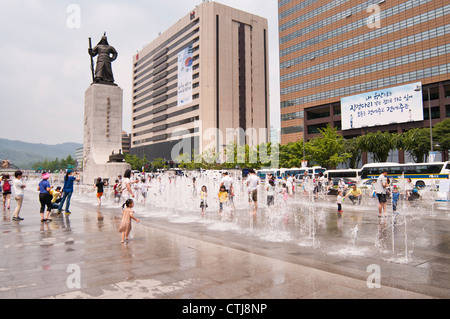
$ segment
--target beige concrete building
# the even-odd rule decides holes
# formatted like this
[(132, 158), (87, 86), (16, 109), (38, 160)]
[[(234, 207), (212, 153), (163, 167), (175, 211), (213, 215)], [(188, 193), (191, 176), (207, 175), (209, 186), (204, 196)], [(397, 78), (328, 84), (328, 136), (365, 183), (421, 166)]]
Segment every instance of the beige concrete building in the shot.
[[(203, 2), (136, 54), (133, 59), (133, 80), (131, 153), (140, 156), (146, 155), (149, 160), (160, 157), (170, 160), (175, 160), (173, 151), (190, 153), (193, 148), (202, 152), (206, 150), (219, 150), (231, 140), (230, 131), (241, 132), (235, 140), (252, 145), (269, 141), (269, 101), (267, 19), (214, 2)], [(189, 72), (188, 66), (192, 68), (192, 83), (179, 86), (183, 71)], [(189, 55), (185, 63), (179, 63), (179, 55), (185, 52)], [(187, 101), (180, 102), (180, 95), (187, 92), (188, 96)]]

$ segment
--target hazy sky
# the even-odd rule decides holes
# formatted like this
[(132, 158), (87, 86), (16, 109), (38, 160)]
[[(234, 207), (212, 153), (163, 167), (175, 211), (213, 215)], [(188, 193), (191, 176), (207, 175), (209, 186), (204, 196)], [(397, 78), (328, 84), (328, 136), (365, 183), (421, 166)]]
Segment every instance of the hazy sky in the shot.
[[(0, 83), (1, 123), (0, 138), (24, 141), (33, 143), (56, 144), (67, 142), (83, 143), (84, 92), (92, 82), (88, 50), (88, 38), (91, 37), (93, 45), (97, 44), (104, 32), (107, 31), (108, 41), (119, 53), (118, 59), (113, 63), (113, 71), (116, 83), (124, 90), (123, 105), (123, 129), (130, 133), (131, 124), (132, 56), (180, 19), (194, 9), (196, 5), (201, 4), (202, 0), (130, 0), (126, 1), (112, 0), (13, 0), (0, 0)], [(278, 23), (276, 0), (221, 0), (217, 2), (267, 18), (269, 26), (269, 44), (271, 121), (276, 128), (280, 126), (279, 111), (280, 98), (279, 81)]]

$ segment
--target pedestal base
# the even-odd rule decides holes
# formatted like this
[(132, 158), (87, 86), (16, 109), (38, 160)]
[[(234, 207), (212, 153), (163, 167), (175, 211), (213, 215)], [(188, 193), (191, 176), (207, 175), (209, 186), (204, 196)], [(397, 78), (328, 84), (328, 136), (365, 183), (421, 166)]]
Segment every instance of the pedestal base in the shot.
[(108, 183), (112, 186), (119, 175), (123, 176), (125, 171), (132, 167), (127, 163), (117, 163), (95, 164), (93, 163), (83, 170), (82, 183), (86, 185), (95, 185), (97, 178), (101, 176), (102, 180), (109, 179)]
[(121, 88), (115, 85), (99, 84), (93, 84), (85, 91), (85, 106), (84, 139), (83, 174), (82, 180), (84, 184), (93, 185), (98, 177), (105, 179), (109, 179), (109, 184), (113, 184), (118, 175), (123, 175), (126, 170), (132, 167), (124, 162), (108, 162), (112, 154), (118, 154), (122, 148), (122, 102), (123, 92)]

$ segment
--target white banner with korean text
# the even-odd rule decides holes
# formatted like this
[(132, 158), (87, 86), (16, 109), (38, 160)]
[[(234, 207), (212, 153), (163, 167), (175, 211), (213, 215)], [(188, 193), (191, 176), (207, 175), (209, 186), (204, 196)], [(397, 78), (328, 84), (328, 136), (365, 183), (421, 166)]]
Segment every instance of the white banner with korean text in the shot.
[(392, 124), (419, 121), (423, 121), (423, 102), (422, 97), (421, 82), (414, 83), (375, 91), (347, 97), (341, 98), (341, 120), (342, 130), (346, 130), (364, 127), (369, 127)]

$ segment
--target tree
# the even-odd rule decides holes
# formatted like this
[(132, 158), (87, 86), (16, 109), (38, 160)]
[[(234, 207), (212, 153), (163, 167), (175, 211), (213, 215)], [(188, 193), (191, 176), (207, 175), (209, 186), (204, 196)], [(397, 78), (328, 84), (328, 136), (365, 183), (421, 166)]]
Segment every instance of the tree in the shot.
[(32, 168), (35, 170), (57, 171), (67, 169), (69, 165), (74, 167), (75, 163), (75, 159), (70, 155), (68, 155), (66, 159), (62, 159), (60, 160), (57, 158), (49, 162), (46, 158), (43, 162), (37, 162), (32, 165)]
[(278, 159), (279, 151), (279, 144), (266, 143), (262, 143), (255, 146), (243, 145), (237, 145), (237, 141), (233, 141), (228, 143), (224, 151), (225, 161), (222, 166), (226, 168), (234, 168), (238, 166), (256, 169), (259, 169), (263, 166), (278, 167), (279, 163)]
[(320, 136), (316, 137), (309, 141), (306, 145), (306, 149), (316, 163), (323, 167), (329, 168), (334, 167), (346, 161), (350, 156), (350, 154), (343, 152), (343, 136), (338, 133), (336, 128), (333, 128), (328, 124), (326, 128), (319, 129), (320, 133)]
[(349, 156), (346, 162), (344, 162), (347, 168), (357, 168), (358, 163), (361, 161), (362, 155), (362, 151), (360, 147), (359, 146), (359, 141), (360, 137), (359, 136), (354, 138), (348, 139), (344, 139), (343, 144), (343, 152), (349, 154)]
[(220, 154), (216, 152), (214, 148), (209, 148), (202, 153), (202, 167), (206, 169), (216, 169), (219, 167), (218, 162), (219, 156)]
[(450, 148), (450, 119), (446, 119), (438, 123), (433, 126), (433, 138), (439, 145), (438, 149), (442, 151), (448, 151)]
[(238, 162), (238, 146), (236, 140), (233, 140), (227, 144), (225, 150), (224, 149), (225, 161), (224, 166), (227, 168), (234, 168), (241, 163)]
[(188, 166), (192, 161), (191, 155), (188, 153), (182, 153), (176, 158), (175, 162), (178, 163), (178, 167), (182, 169), (188, 168)]
[[(303, 158), (303, 139), (295, 142), (290, 142), (286, 144), (280, 146), (279, 155), (279, 162), (281, 167), (288, 168), (297, 167), (301, 167), (301, 162)], [(306, 156), (305, 160), (309, 160), (309, 156)]]
[(280, 152), (280, 144), (278, 143), (273, 143), (270, 142), (266, 143), (261, 143), (258, 147), (258, 158), (261, 165), (261, 166), (266, 167), (279, 167), (280, 162), (279, 158)]
[(144, 154), (144, 158), (140, 158), (136, 155), (129, 154), (125, 153), (124, 155), (125, 161), (129, 164), (130, 164), (132, 170), (141, 170), (148, 162), (145, 155)]
[(163, 158), (159, 157), (160, 158), (154, 158), (152, 162), (151, 161), (154, 170), (167, 168), (166, 162)]
[(397, 147), (403, 149), (413, 158), (414, 162), (419, 163), (424, 162), (427, 158), (430, 147), (430, 130), (427, 128), (415, 128), (409, 130), (402, 133), (397, 144)]
[(359, 147), (364, 151), (368, 152), (372, 154), (375, 162), (386, 162), (389, 155), (390, 151), (396, 148), (397, 144), (396, 138), (394, 138), (392, 134), (388, 132), (382, 132), (378, 131), (376, 132), (371, 132), (361, 136), (359, 140)]

